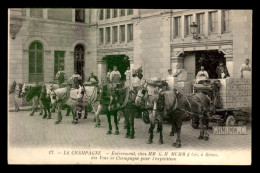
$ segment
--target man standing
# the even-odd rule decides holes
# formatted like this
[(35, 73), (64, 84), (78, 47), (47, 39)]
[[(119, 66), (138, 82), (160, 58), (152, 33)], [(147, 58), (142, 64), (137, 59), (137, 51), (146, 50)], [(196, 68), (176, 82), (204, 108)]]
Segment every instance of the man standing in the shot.
[(241, 74), (241, 78), (250, 78), (251, 76), (251, 66), (249, 64), (249, 59), (246, 59), (245, 62), (246, 63), (242, 65), (240, 69)]
[(119, 83), (120, 79), (121, 79), (121, 75), (119, 71), (117, 70), (117, 66), (113, 66), (113, 70), (110, 75), (110, 82), (115, 83)]
[(217, 76), (218, 74), (218, 79), (222, 79), (225, 78), (230, 77), (228, 70), (226, 66), (223, 66), (223, 63), (222, 60), (216, 70)]
[(94, 75), (92, 71), (90, 74), (90, 76), (87, 81), (90, 82), (94, 85), (98, 85), (98, 80), (97, 76)]
[(73, 88), (78, 89), (79, 89), (79, 81), (83, 79), (81, 77), (78, 73), (77, 70), (74, 70), (74, 73), (69, 80), (68, 83), (72, 81), (73, 79)]
[(58, 73), (57, 71), (56, 78), (57, 76), (59, 86), (61, 86), (62, 83), (64, 83), (66, 77), (66, 73), (63, 69), (63, 67), (60, 67)]
[(174, 88), (174, 78), (172, 73), (172, 69), (168, 69), (168, 76), (166, 77), (166, 81), (168, 84), (168, 90), (173, 90)]
[(125, 74), (126, 78), (125, 87), (129, 87), (130, 85), (131, 76), (131, 72), (129, 67), (127, 67), (127, 69), (124, 74)]

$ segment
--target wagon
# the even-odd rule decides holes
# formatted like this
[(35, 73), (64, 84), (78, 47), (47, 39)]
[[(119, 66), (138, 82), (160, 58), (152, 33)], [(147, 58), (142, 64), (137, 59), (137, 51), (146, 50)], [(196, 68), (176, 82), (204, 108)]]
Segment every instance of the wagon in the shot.
[[(229, 106), (230, 107), (226, 107), (222, 106), (224, 105), (222, 96), (219, 92), (222, 86), (219, 79), (211, 79), (209, 80), (200, 81), (199, 83), (193, 84), (193, 93), (198, 93), (200, 92), (204, 94), (208, 95), (212, 102), (212, 107), (213, 105), (212, 111), (209, 117), (208, 118), (209, 122), (214, 123), (221, 126), (227, 126), (246, 125), (249, 120), (249, 113), (238, 107), (233, 108)], [(191, 119), (191, 123), (193, 128), (195, 129), (199, 128), (199, 120), (197, 119)]]

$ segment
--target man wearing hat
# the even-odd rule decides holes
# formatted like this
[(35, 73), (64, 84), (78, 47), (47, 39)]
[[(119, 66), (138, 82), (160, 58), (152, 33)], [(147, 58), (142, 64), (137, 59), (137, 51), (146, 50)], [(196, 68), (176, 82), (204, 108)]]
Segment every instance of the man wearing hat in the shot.
[(77, 70), (74, 70), (74, 73), (69, 80), (68, 83), (72, 81), (73, 79), (73, 88), (78, 89), (79, 89), (79, 81), (83, 79), (81, 77), (78, 73)]
[(227, 67), (223, 65), (223, 64), (222, 60), (216, 70), (217, 76), (218, 74), (218, 79), (221, 79), (226, 78), (231, 76), (229, 75)]

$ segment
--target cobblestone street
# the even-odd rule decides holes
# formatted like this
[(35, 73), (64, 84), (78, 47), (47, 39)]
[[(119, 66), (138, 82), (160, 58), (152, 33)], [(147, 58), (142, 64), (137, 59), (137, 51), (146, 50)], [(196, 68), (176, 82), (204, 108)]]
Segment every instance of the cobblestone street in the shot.
[[(8, 129), (9, 127), (9, 145), (12, 147), (24, 148), (37, 147), (82, 147), (90, 148), (94, 147), (112, 149), (172, 149), (177, 150), (171, 146), (176, 135), (172, 137), (169, 136), (171, 128), (170, 124), (164, 124), (163, 127), (164, 145), (160, 145), (158, 142), (159, 138), (159, 134), (155, 133), (153, 144), (146, 144), (148, 137), (148, 133), (149, 125), (144, 123), (141, 119), (135, 119), (135, 139), (130, 139), (124, 138), (125, 132), (126, 131), (123, 126), (123, 122), (124, 118), (122, 117), (119, 124), (119, 128), (120, 134), (118, 135), (110, 134), (112, 135), (106, 135), (108, 128), (107, 120), (105, 115), (101, 115), (101, 128), (96, 128), (93, 121), (94, 115), (93, 113), (89, 113), (88, 119), (80, 119), (79, 124), (72, 124), (72, 116), (63, 116), (63, 120), (60, 124), (56, 125), (54, 123), (56, 119), (56, 113), (53, 113), (52, 119), (43, 119), (42, 118), (37, 111), (34, 116), (29, 116), (29, 111), (22, 111), (18, 112), (9, 112)], [(251, 145), (251, 129), (250, 125), (247, 125), (247, 135), (216, 135), (212, 134), (212, 130), (209, 131), (210, 137), (209, 141), (199, 140), (197, 139), (199, 135), (199, 130), (192, 128), (189, 122), (184, 122), (182, 128), (182, 149), (208, 149), (215, 150), (213, 149), (224, 150), (229, 149), (239, 150), (250, 149)], [(113, 134), (114, 132), (114, 123), (113, 125)], [(63, 110), (63, 115), (66, 115)]]

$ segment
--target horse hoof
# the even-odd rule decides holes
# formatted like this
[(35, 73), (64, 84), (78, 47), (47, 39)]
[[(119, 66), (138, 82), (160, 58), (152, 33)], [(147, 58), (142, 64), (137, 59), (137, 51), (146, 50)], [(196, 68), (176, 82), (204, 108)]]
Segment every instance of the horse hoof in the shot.
[(210, 140), (209, 139), (209, 137), (204, 137), (203, 139), (206, 141)]
[(33, 114), (28, 115), (31, 116), (33, 116)]
[(130, 135), (130, 139), (134, 139), (135, 138), (134, 135)]
[(181, 147), (181, 144), (175, 144), (177, 145), (174, 147), (179, 148)]
[(199, 136), (198, 138), (199, 140), (204, 138), (202, 137), (204, 136)]
[(119, 131), (115, 131), (115, 135), (119, 135)]
[(97, 124), (94, 126), (98, 128), (101, 126)]
[(112, 134), (111, 130), (108, 130), (110, 131), (107, 131), (106, 135), (107, 133), (107, 135)]
[(40, 112), (39, 115), (42, 115), (42, 112)]
[(126, 133), (125, 138), (127, 138), (131, 135), (127, 134)]
[(152, 142), (152, 140), (148, 140), (147, 143), (147, 144), (151, 144)]
[(159, 140), (159, 144), (163, 144), (163, 140)]
[(176, 147), (177, 143), (173, 143), (172, 146)]

